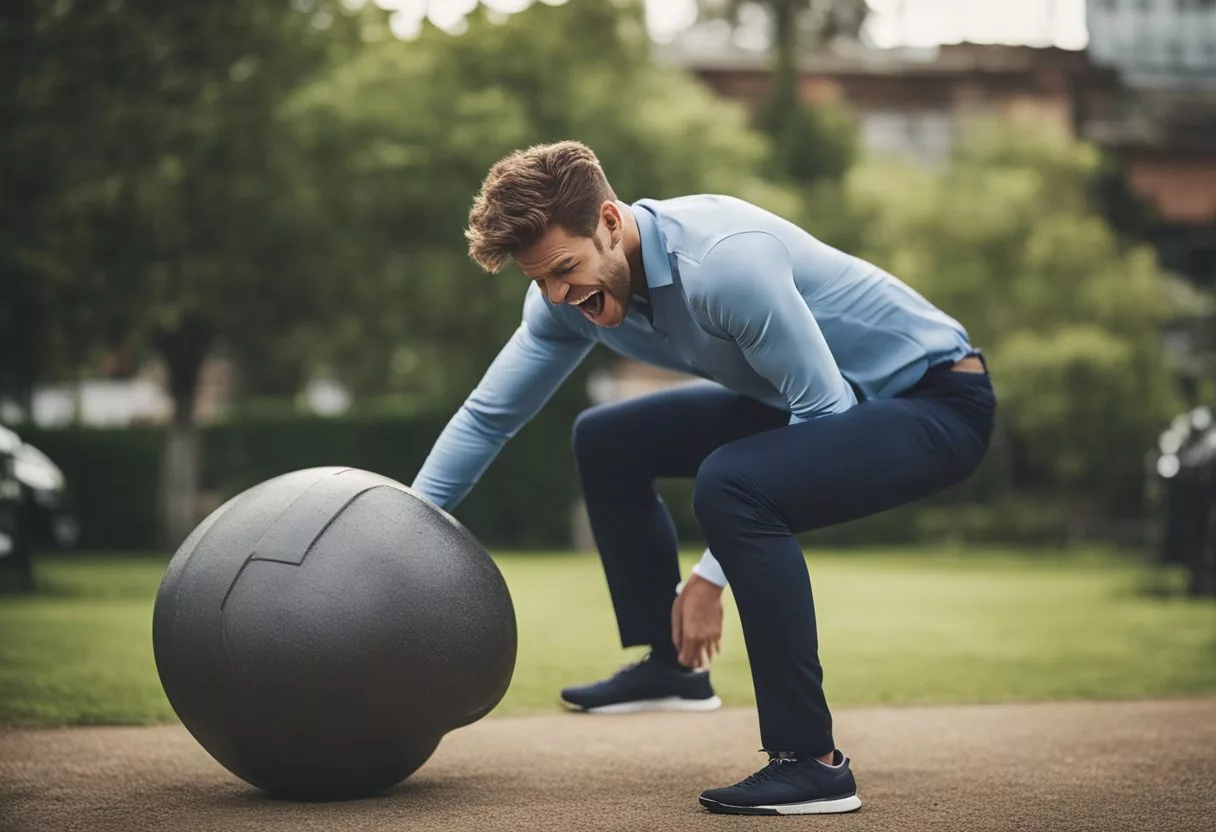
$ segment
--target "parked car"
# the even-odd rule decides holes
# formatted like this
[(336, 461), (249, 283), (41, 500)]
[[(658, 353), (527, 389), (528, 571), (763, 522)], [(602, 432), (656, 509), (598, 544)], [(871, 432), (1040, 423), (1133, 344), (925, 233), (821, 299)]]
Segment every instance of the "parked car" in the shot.
[(1216, 415), (1210, 407), (1199, 407), (1174, 419), (1170, 427), (1160, 437), (1156, 471), (1163, 484), (1163, 528), (1161, 556), (1164, 563), (1184, 565), (1189, 573), (1189, 593), (1199, 596), (1216, 596)]
[(0, 425), (0, 571), (12, 574), (18, 589), (33, 589), (33, 552), (50, 548), (67, 548), (74, 545), (79, 535), (78, 524), (71, 509), (66, 479), (61, 470), (39, 448), (24, 442), (10, 429)]

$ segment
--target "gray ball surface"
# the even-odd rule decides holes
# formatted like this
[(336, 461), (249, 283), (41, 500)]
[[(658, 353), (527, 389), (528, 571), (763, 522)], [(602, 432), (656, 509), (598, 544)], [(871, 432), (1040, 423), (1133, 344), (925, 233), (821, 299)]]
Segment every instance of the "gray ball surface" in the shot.
[(277, 795), (295, 799), (346, 799), (374, 794), (402, 781), (426, 762), (444, 735), (489, 713), (507, 691), (515, 664), (517, 637), (513, 605), (501, 574), (482, 545), (454, 519), (398, 482), (359, 469), (315, 468), (277, 476), (234, 497), (206, 518), (181, 546), (167, 568), (155, 602), (152, 645), (161, 682), (173, 708), (192, 735), (217, 761), (246, 782)]

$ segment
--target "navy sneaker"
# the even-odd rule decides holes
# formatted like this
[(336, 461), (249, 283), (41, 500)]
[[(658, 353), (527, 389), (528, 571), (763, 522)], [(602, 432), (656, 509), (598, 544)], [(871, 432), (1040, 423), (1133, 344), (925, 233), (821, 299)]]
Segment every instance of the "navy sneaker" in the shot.
[(664, 664), (648, 655), (639, 662), (627, 665), (610, 678), (591, 684), (566, 688), (561, 691), (561, 702), (569, 709), (582, 712), (605, 714), (631, 713), (650, 710), (673, 711), (709, 711), (721, 707), (721, 700), (714, 693), (709, 681), (708, 671), (684, 671)]
[(788, 753), (772, 754), (766, 767), (733, 786), (707, 790), (699, 798), (701, 804), (711, 812), (731, 814), (759, 814), (768, 815), (840, 813), (854, 811), (862, 807), (848, 760), (841, 751), (835, 750), (832, 766), (825, 764), (815, 758), (801, 760)]

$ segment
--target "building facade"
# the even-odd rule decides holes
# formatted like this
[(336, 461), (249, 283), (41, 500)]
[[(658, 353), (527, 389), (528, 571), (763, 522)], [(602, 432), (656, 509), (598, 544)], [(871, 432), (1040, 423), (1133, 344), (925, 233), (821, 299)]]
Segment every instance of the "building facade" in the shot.
[[(865, 152), (902, 155), (930, 165), (946, 158), (954, 146), (960, 125), (971, 114), (1047, 119), (1077, 137), (1094, 142), (1120, 161), (1133, 191), (1150, 205), (1155, 216), (1152, 234), (1166, 266), (1202, 285), (1216, 287), (1216, 82), (1216, 58), (1206, 60), (1216, 41), (1216, 0), (1091, 0), (1091, 7), (1103, 8), (1096, 22), (1094, 49), (1082, 51), (992, 44), (957, 44), (926, 50), (855, 50), (851, 53), (807, 57), (801, 68), (801, 96), (810, 103), (841, 102), (855, 112)], [(721, 94), (754, 105), (767, 95), (770, 79), (768, 54), (720, 44), (714, 49), (676, 44), (666, 49), (663, 58), (691, 70)], [(1166, 50), (1178, 60), (1123, 54), (1142, 51), (1155, 54), (1162, 37), (1177, 30), (1185, 46)], [(1130, 66), (1154, 67), (1154, 73), (1136, 75)], [(1159, 16), (1167, 22), (1138, 28), (1140, 23)]]
[(1096, 63), (1116, 67), (1131, 85), (1149, 87), (1216, 86), (1216, 3), (1211, 0), (1086, 0), (1086, 22), (1089, 35), (1089, 51)]

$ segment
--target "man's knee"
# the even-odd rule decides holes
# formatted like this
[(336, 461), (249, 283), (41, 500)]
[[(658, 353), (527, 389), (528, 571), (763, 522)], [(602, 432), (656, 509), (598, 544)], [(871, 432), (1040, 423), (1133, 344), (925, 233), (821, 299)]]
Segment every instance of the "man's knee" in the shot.
[(720, 448), (708, 456), (700, 466), (695, 480), (692, 500), (694, 512), (704, 532), (711, 536), (719, 529), (736, 528), (750, 517), (757, 517), (758, 495), (755, 488), (748, 482), (736, 454), (729, 448)]
[(621, 450), (621, 441), (612, 416), (612, 406), (602, 405), (583, 410), (576, 418), (573, 425), (571, 440), (574, 454), (580, 468), (594, 467), (612, 459), (614, 452), (619, 454)]

